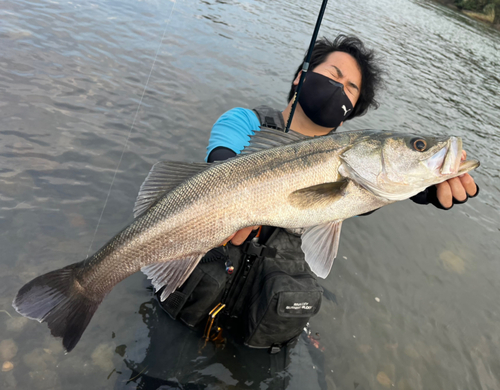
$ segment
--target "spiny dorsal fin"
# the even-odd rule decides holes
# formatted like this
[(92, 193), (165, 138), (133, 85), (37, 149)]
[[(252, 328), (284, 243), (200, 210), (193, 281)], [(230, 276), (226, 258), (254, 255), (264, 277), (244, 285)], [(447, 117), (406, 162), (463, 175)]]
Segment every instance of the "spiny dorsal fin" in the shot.
[(208, 168), (211, 165), (207, 163), (186, 163), (180, 162), (160, 161), (152, 167), (147, 177), (141, 186), (139, 193), (134, 206), (134, 217), (137, 218), (147, 210), (164, 194), (172, 190), (185, 180)]
[(315, 274), (322, 278), (327, 278), (337, 254), (338, 250), (342, 221), (335, 221), (312, 227), (306, 229), (302, 236), (302, 243), (301, 248), (305, 255), (305, 259)]
[(160, 298), (162, 302), (174, 291), (183, 284), (194, 269), (203, 255), (201, 254), (195, 254), (195, 255), (182, 259), (152, 264), (141, 268), (141, 270), (151, 281), (156, 292), (165, 287)]
[(254, 135), (250, 137), (250, 144), (244, 148), (240, 155), (244, 155), (275, 147), (286, 145), (304, 140), (310, 138), (310, 137), (303, 135), (292, 130), (290, 130), (287, 134), (282, 131), (265, 127), (260, 127), (260, 131), (255, 131)]
[(345, 194), (345, 189), (348, 184), (348, 180), (339, 180), (341, 181), (321, 184), (297, 190), (290, 194), (288, 198), (291, 204), (296, 207), (302, 209), (314, 207), (325, 207), (329, 204), (336, 201)]

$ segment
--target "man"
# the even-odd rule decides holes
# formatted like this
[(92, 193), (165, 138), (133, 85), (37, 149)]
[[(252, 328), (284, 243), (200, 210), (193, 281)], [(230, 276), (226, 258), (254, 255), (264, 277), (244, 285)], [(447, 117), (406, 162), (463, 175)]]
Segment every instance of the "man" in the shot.
[[(338, 94), (330, 97), (320, 96), (305, 82), (290, 128), (299, 133), (310, 136), (318, 136), (327, 134), (343, 124), (343, 120), (349, 120), (365, 114), (370, 107), (378, 108), (375, 94), (381, 83), (381, 71), (375, 60), (373, 51), (366, 49), (359, 39), (351, 36), (339, 35), (333, 42), (323, 39), (317, 42), (311, 58), (308, 75), (312, 72), (324, 76), (327, 80), (319, 80), (315, 86), (321, 87), (322, 82), (327, 89), (329, 79), (342, 84), (345, 95), (353, 107), (351, 112), (347, 112), (344, 119), (327, 126), (322, 122), (321, 115), (310, 105), (323, 106), (331, 100), (331, 105), (342, 107)], [(256, 115), (251, 110), (235, 109), (222, 115), (213, 127), (208, 147), (207, 161), (223, 160), (238, 154), (247, 143), (247, 136), (258, 130), (259, 123)], [(455, 204), (463, 203), (469, 198), (477, 195), (477, 186), (469, 173), (434, 186), (412, 198), (416, 203), (423, 204), (431, 203), (442, 209), (449, 209)], [(301, 75), (302, 63), (296, 72), (288, 98), (289, 103), (283, 112), (284, 122), (288, 121), (295, 91)], [(254, 228), (250, 227), (240, 230), (227, 239), (234, 245), (241, 245)], [(302, 105), (308, 106), (309, 116), (304, 112)], [(465, 152), (462, 158), (466, 157)]]
[[(281, 229), (270, 227), (259, 228), (258, 238), (255, 231), (258, 227), (247, 227), (231, 235), (223, 244), (232, 243), (223, 249), (217, 248), (207, 254), (188, 281), (162, 305), (171, 316), (182, 320), (189, 325), (196, 325), (210, 313), (225, 313), (227, 318), (240, 318), (241, 327), (246, 329), (244, 340), (247, 345), (259, 347), (272, 346), (278, 348), (299, 336), (309, 317), (318, 312), (321, 299), (320, 288), (304, 259), (304, 255), (300, 249), (300, 235)], [(375, 59), (373, 51), (367, 49), (359, 39), (351, 36), (339, 35), (333, 42), (323, 39), (316, 43), (311, 59), (309, 68), (290, 128), (296, 132), (309, 136), (321, 136), (336, 130), (343, 122), (365, 114), (370, 107), (378, 107), (375, 95), (381, 83), (381, 71)], [(220, 161), (237, 155), (248, 143), (249, 137), (263, 125), (282, 130), (289, 118), (294, 96), (301, 75), (302, 63), (296, 72), (288, 98), (289, 103), (283, 112), (263, 106), (253, 109), (235, 108), (223, 114), (213, 126), (207, 152), (207, 162)], [(470, 175), (466, 174), (428, 189), (413, 198), (415, 202), (423, 204), (432, 203), (438, 207), (448, 210), (455, 203), (463, 203), (471, 196), (477, 196), (478, 189)], [(308, 302), (297, 310), (296, 302)], [(292, 304), (284, 303), (289, 298)], [(207, 326), (207, 336), (211, 328)]]

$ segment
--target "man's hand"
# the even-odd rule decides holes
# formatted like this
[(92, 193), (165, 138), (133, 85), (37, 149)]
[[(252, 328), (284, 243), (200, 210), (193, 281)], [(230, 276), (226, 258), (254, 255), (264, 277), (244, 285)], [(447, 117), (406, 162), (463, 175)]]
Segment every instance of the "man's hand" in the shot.
[[(463, 202), (467, 200), (467, 196), (472, 196), (476, 195), (477, 187), (472, 177), (467, 173), (458, 177), (450, 179), (442, 183), (436, 185), (437, 189), (437, 197), (439, 201), (444, 208), (450, 208), (453, 204), (453, 198), (459, 202)], [(466, 160), (466, 153), (463, 149), (461, 159), (462, 161)]]
[(221, 245), (226, 245), (230, 240), (233, 245), (234, 245), (238, 246), (242, 244), (250, 234), (253, 230), (255, 230), (259, 228), (259, 226), (250, 226), (252, 227), (247, 227), (240, 230), (233, 234), (221, 243)]

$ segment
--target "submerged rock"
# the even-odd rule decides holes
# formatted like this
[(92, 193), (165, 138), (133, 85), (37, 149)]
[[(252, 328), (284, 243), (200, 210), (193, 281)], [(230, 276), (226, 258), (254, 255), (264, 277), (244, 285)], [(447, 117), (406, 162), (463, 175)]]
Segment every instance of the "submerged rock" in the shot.
[(101, 368), (105, 371), (108, 372), (114, 369), (114, 364), (113, 359), (115, 352), (116, 346), (113, 344), (104, 343), (97, 346), (93, 352), (91, 356), (93, 364)]
[(8, 372), (4, 372), (0, 377), (0, 388), (3, 390), (16, 390), (18, 389), (17, 382), (12, 370)]
[(60, 339), (54, 337), (50, 335), (48, 335), (44, 342), (45, 348), (42, 349), (47, 353), (52, 354), (60, 354), (64, 352), (64, 350), (61, 342)]
[(56, 364), (56, 360), (54, 356), (50, 353), (48, 353), (41, 348), (36, 348), (31, 352), (23, 356), (23, 361), (28, 368), (35, 372), (43, 371), (46, 370), (50, 367), (54, 367)]
[(7, 340), (2, 340), (0, 343), (0, 357), (5, 361), (11, 360), (17, 353), (18, 352), (18, 348), (16, 344), (13, 339), (5, 339)]
[(415, 348), (411, 345), (407, 345), (404, 350), (404, 352), (407, 356), (411, 358), (416, 359), (420, 358), (420, 355)]
[(48, 370), (41, 370), (39, 371), (30, 371), (29, 374), (33, 387), (38, 389), (45, 390), (54, 390), (61, 387), (60, 385), (60, 381), (59, 377), (56, 372)]
[(451, 251), (447, 250), (440, 254), (440, 258), (445, 268), (449, 271), (454, 272), (462, 275), (465, 271), (465, 261), (457, 255)]
[(11, 371), (14, 367), (13, 363), (9, 361), (5, 361), (2, 366), (2, 371), (5, 372)]
[(5, 322), (6, 330), (12, 332), (17, 332), (21, 331), (30, 320), (28, 318), (19, 316), (20, 317), (9, 317)]
[(97, 371), (93, 365), (89, 363), (90, 359), (89, 356), (86, 356), (74, 354), (68, 354), (58, 361), (57, 365), (57, 369), (60, 374), (64, 373), (64, 378), (82, 378), (91, 376), (95, 375)]
[(384, 387), (390, 388), (392, 384), (392, 382), (388, 375), (385, 372), (381, 371), (377, 374), (376, 380)]

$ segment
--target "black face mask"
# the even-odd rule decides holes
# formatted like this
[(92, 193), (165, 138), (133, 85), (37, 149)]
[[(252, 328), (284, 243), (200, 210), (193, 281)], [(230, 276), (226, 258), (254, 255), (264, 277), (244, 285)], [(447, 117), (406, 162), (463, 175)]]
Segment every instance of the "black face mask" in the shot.
[(353, 106), (346, 95), (342, 84), (318, 73), (311, 72), (307, 74), (302, 87), (298, 102), (306, 115), (311, 121), (320, 126), (331, 128), (336, 128), (349, 117), (353, 110)]

